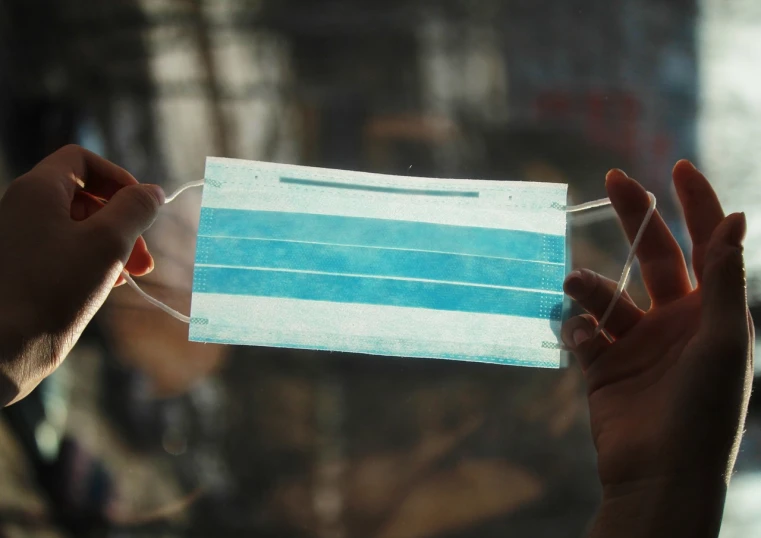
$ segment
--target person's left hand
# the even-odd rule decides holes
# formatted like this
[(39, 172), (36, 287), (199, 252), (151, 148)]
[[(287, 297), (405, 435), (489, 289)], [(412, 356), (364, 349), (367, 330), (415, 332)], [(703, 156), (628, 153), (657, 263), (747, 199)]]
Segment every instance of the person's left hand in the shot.
[(164, 200), (163, 191), (156, 185), (141, 185), (125, 170), (102, 158), (77, 146), (67, 146), (43, 160), (33, 169), (13, 182), (0, 201), (0, 251), (4, 255), (0, 267), (0, 405), (4, 406), (23, 398), (60, 364), (115, 285), (123, 283), (122, 269), (138, 277), (152, 271), (153, 261), (140, 235), (152, 225)]

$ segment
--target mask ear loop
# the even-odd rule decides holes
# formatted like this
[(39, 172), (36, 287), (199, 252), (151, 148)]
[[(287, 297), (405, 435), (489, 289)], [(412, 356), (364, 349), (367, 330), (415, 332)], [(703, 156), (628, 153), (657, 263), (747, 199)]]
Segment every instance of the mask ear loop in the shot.
[[(656, 209), (656, 198), (652, 193), (648, 192), (650, 204), (642, 223), (632, 244), (614, 295), (604, 315), (599, 319), (598, 324), (594, 332), (595, 337), (602, 332), (623, 292), (626, 288), (629, 282), (637, 251), (647, 227)], [(191, 318), (177, 311), (143, 291), (126, 271), (122, 271), (126, 284), (148, 302), (183, 323), (190, 324)], [(611, 204), (610, 200), (606, 198), (567, 207), (566, 212), (570, 214), (581, 212), (606, 206)], [(205, 181), (203, 179), (184, 184), (165, 199), (165, 204), (173, 202), (177, 197), (188, 189), (202, 187)]]
[(144, 299), (151, 304), (157, 307), (176, 319), (186, 324), (190, 324), (191, 318), (175, 310), (158, 300), (148, 294), (140, 288), (126, 271), (122, 271), (122, 275), (125, 280), (126, 284), (142, 297)]
[[(594, 337), (598, 336), (603, 330), (621, 296), (629, 283), (632, 268), (635, 262), (636, 254), (645, 232), (649, 224), (656, 209), (656, 198), (652, 193), (647, 192), (650, 202), (648, 209), (632, 244), (614, 295), (608, 307), (602, 317), (598, 320), (598, 324), (594, 332)], [(566, 209), (567, 213), (575, 213), (605, 206), (612, 204), (608, 198), (580, 204), (576, 206), (571, 206)]]
[[(191, 324), (191, 318), (173, 309), (164, 303), (151, 296), (141, 289), (127, 272), (123, 270), (122, 275), (125, 280), (126, 284), (145, 300), (151, 304), (157, 307), (174, 318), (184, 323)], [(165, 205), (174, 201), (177, 197), (188, 189), (202, 187), (206, 181), (202, 180), (192, 181), (185, 184), (165, 198)]]

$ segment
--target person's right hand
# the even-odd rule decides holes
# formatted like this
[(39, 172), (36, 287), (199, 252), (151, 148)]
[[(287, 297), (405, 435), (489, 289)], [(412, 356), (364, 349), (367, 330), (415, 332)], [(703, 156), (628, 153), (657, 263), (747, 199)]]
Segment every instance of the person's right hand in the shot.
[[(141, 185), (125, 170), (77, 146), (67, 146), (48, 157), (11, 184), (0, 201), (0, 251), (3, 257), (0, 263), (0, 407), (22, 399), (61, 363), (114, 286), (122, 282), (121, 270), (140, 276), (153, 269), (153, 261), (140, 235), (153, 223), (164, 200), (163, 190), (153, 185)], [(105, 207), (98, 199), (108, 201)]]
[[(725, 492), (740, 443), (752, 383), (754, 331), (747, 304), (742, 245), (747, 228), (744, 214), (725, 216), (717, 197), (707, 180), (688, 161), (681, 161), (674, 169), (673, 178), (693, 244), (693, 264), (698, 286), (693, 289), (681, 249), (657, 212), (646, 229), (637, 254), (653, 306), (647, 311), (640, 310), (626, 295), (619, 300), (605, 328), (613, 340), (592, 333), (612, 299), (616, 284), (588, 270), (571, 273), (566, 282), (566, 292), (590, 313), (567, 321), (562, 333), (566, 345), (574, 349), (587, 381), (592, 433), (598, 453), (598, 468), (605, 497), (595, 536), (716, 536), (719, 528)], [(610, 171), (606, 183), (608, 194), (630, 240), (636, 235), (650, 203), (645, 189), (620, 171)]]

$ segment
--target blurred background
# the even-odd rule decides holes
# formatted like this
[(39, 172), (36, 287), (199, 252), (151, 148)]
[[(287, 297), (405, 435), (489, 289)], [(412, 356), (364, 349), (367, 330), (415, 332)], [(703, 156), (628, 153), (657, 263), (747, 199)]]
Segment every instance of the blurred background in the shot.
[[(568, 182), (572, 204), (603, 197), (604, 173), (620, 167), (657, 195), (659, 207), (689, 254), (670, 182), (670, 169), (679, 158), (691, 158), (713, 181), (728, 211), (745, 210), (749, 216), (748, 261), (752, 304), (761, 307), (761, 3), (751, 0), (140, 0), (0, 0), (0, 185), (4, 185), (63, 144), (77, 142), (127, 168), (142, 182), (159, 183), (168, 191), (203, 176), (205, 156), (232, 157), (417, 176)], [(501, 536), (584, 536), (600, 497), (582, 380), (577, 369), (545, 371), (479, 364), (191, 344), (186, 327), (120, 287), (65, 364), (28, 399), (1, 412), (0, 435), (0, 536), (245, 536), (311, 538), (485, 538)], [(183, 312), (189, 311), (200, 194), (190, 192), (166, 208), (146, 238), (156, 260), (156, 271), (140, 281), (145, 290)], [(727, 506), (723, 538), (761, 536), (761, 408), (755, 399)], [(628, 250), (625, 238), (608, 211), (571, 218), (573, 262), (617, 279)], [(648, 302), (636, 278), (630, 291), (644, 308)]]

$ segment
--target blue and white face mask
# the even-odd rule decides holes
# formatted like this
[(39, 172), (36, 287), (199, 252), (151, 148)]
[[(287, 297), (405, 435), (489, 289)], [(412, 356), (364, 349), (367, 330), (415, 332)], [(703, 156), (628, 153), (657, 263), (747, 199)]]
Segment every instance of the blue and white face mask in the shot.
[(193, 286), (190, 340), (200, 342), (337, 351), (389, 356), (434, 358), (541, 367), (560, 367), (565, 361), (559, 338), (566, 303), (562, 286), (567, 267), (566, 238), (567, 184), (420, 179), (215, 158), (207, 159)]

